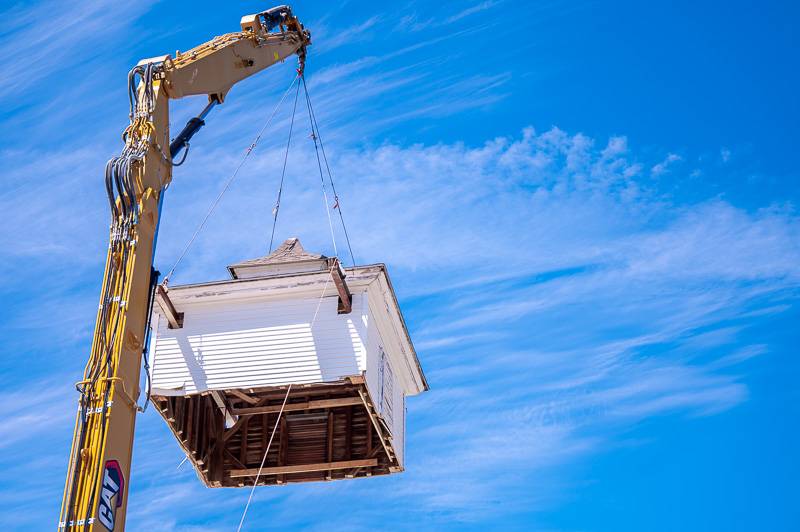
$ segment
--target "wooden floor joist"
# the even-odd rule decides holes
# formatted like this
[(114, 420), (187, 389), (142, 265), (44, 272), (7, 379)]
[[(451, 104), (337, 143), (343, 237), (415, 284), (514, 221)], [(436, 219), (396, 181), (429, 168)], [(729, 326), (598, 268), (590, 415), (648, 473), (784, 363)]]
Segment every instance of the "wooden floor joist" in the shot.
[[(332, 470), (341, 470), (345, 469), (375, 466), (379, 464), (377, 459), (364, 459), (360, 460), (356, 460), (332, 462), (290, 466), (263, 467), (261, 471), (261, 475), (270, 475), (299, 473), (318, 472)], [(257, 467), (250, 469), (241, 469), (231, 470), (230, 475), (233, 478), (256, 476), (260, 470)]]
[[(153, 396), (153, 400), (205, 485), (209, 487), (233, 487), (251, 485), (263, 458), (264, 466), (258, 485), (331, 480), (389, 474), (400, 469), (393, 449), (390, 434), (383, 429), (372, 399), (362, 376), (354, 376), (334, 382), (292, 386), (287, 399), (287, 386), (215, 391), (216, 396), (209, 394), (198, 394), (187, 396)], [(236, 417), (236, 421), (226, 429), (225, 413)], [(279, 415), (285, 398), (283, 413)]]
[[(297, 403), (292, 403), (286, 404), (282, 411), (286, 412), (299, 411), (314, 409), (331, 408), (361, 404), (362, 400), (358, 397), (347, 398), (324, 400), (315, 400)], [(258, 406), (232, 409), (231, 414), (239, 416), (245, 416), (281, 412), (282, 405), (273, 405), (271, 406)]]

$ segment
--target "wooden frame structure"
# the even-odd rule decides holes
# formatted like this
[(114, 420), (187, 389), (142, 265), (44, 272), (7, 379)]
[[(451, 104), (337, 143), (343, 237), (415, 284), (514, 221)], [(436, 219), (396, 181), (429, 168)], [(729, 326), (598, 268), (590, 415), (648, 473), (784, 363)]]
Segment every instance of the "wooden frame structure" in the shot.
[(275, 434), (258, 481), (258, 485), (330, 480), (388, 474), (402, 471), (393, 448), (390, 431), (377, 412), (362, 376), (351, 376), (337, 382), (293, 385), (282, 414), (281, 407), (287, 392), (287, 386), (216, 391), (184, 396), (153, 396), (152, 400), (176, 437), (204, 484), (209, 487), (240, 487), (253, 484), (273, 430)]

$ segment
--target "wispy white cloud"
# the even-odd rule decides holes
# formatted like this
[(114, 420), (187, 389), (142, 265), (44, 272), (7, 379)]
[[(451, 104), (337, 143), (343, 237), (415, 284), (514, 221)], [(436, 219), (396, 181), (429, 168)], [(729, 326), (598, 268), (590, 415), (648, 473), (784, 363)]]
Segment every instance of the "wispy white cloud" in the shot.
[[(551, 494), (531, 488), (514, 504), (497, 509), (496, 495), (521, 483), (549, 477), (560, 463), (585, 459), (616, 445), (629, 426), (649, 417), (671, 415), (710, 416), (733, 407), (749, 397), (742, 364), (768, 352), (762, 344), (742, 346), (738, 338), (747, 321), (732, 329), (728, 323), (795, 298), (800, 278), (796, 269), (800, 223), (793, 212), (773, 207), (749, 213), (717, 199), (678, 207), (634, 169), (642, 166), (621, 136), (604, 143), (555, 129), (540, 133), (528, 128), (519, 138), (497, 138), (482, 145), (386, 146), (355, 149), (330, 148), (333, 166), (344, 181), (343, 203), (357, 251), (362, 260), (387, 260), (396, 274), (401, 297), (407, 288), (417, 295), (404, 303), (415, 317), (414, 333), (434, 391), (409, 402), (409, 469), (404, 478), (293, 490), (279, 504), (282, 523), (306, 524), (318, 518), (330, 519), (333, 502), (357, 501), (367, 493), (382, 505), (402, 503), (407, 511), (434, 523), (438, 519), (468, 522), (488, 512), (515, 512), (552, 504)], [(213, 275), (227, 259), (259, 255), (258, 226), (265, 224), (269, 209), (256, 207), (273, 184), (250, 181), (237, 192), (183, 274), (188, 279)], [(306, 166), (309, 153), (293, 161), (292, 190), (285, 203), (286, 226), (312, 249), (328, 249), (320, 229), (325, 222), (313, 184), (313, 165)], [(264, 153), (252, 170), (257, 175), (269, 175), (274, 154)], [(348, 524), (357, 528), (374, 516), (365, 508), (348, 516)], [(515, 456), (515, 475), (489, 475), (511, 457)], [(290, 509), (311, 499), (319, 504), (301, 514)], [(442, 455), (443, 441), (459, 443)], [(261, 511), (274, 511), (275, 505), (266, 499)], [(212, 166), (213, 154), (201, 164)]]
[[(709, 416), (747, 400), (743, 364), (757, 355), (768, 356), (767, 347), (734, 341), (759, 312), (779, 312), (785, 301), (793, 301), (800, 280), (795, 266), (800, 258), (797, 215), (783, 207), (746, 212), (720, 200), (676, 206), (634, 169), (642, 164), (620, 136), (603, 143), (556, 129), (539, 133), (527, 128), (518, 138), (497, 138), (475, 147), (458, 144), (362, 147), (329, 146), (329, 157), (340, 180), (342, 203), (360, 261), (384, 260), (390, 263), (400, 295), (416, 293), (404, 301), (433, 392), (409, 401), (409, 471), (396, 478), (260, 491), (252, 517), (255, 522), (277, 512), (283, 525), (305, 526), (320, 518), (337, 523), (333, 508), (353, 502), (347, 526), (365, 527), (376, 515), (355, 503), (367, 495), (380, 506), (403, 503), (406, 512), (432, 522), (471, 521), (490, 512), (517, 512), (553, 504), (553, 494), (531, 487), (511, 505), (497, 506), (497, 493), (553, 475), (561, 463), (579, 461), (615, 446), (631, 424), (657, 415)], [(240, 493), (200, 488), (190, 469), (176, 470), (181, 454), (152, 412), (142, 420), (137, 445), (132, 499), (141, 510), (131, 512), (132, 528), (165, 529), (176, 527), (228, 527), (244, 503)], [(220, 277), (225, 262), (263, 254), (280, 147), (268, 146), (257, 155), (225, 200), (175, 281)], [(211, 151), (194, 155), (193, 185), (171, 188), (157, 262), (169, 265), (218, 186), (232, 157)], [(312, 153), (299, 145), (291, 166), (280, 237), (299, 234), (308, 248), (328, 251)], [(196, 507), (199, 502), (225, 512), (182, 513), (174, 508)], [(514, 475), (491, 475), (514, 455)], [(51, 205), (54, 217), (66, 206), (57, 202)]]
[(368, 40), (373, 37), (373, 32), (370, 31), (378, 25), (382, 19), (380, 16), (376, 15), (354, 24), (347, 27), (328, 28), (324, 25), (318, 26), (314, 33), (313, 37), (315, 42), (314, 47), (315, 52), (325, 53), (345, 45)]
[(499, 1), (483, 1), (462, 10), (450, 16), (445, 19), (445, 24), (453, 23), (466, 17), (488, 10), (502, 3)]
[(416, 32), (449, 25), (453, 24), (473, 15), (483, 12), (502, 4), (501, 0), (495, 1), (485, 1), (474, 4), (455, 12), (431, 14), (429, 10), (424, 11), (425, 15), (420, 15), (418, 11), (403, 15), (399, 20), (394, 31), (405, 31)]
[[(401, 506), (408, 529), (423, 518), (432, 526), (474, 522), (486, 516), (545, 508), (555, 500), (571, 480), (559, 466), (582, 461), (624, 443), (628, 429), (641, 420), (662, 416), (710, 416), (748, 400), (747, 364), (770, 355), (770, 345), (745, 340), (749, 326), (769, 320), (797, 303), (800, 224), (796, 211), (781, 205), (749, 211), (717, 198), (678, 204), (655, 177), (681, 171), (678, 154), (651, 161), (620, 135), (606, 141), (557, 129), (493, 138), (477, 143), (375, 143), (368, 134), (401, 121), (432, 121), (466, 109), (487, 108), (505, 96), (511, 74), (498, 71), (446, 75), (434, 67), (449, 59), (429, 52), (446, 40), (468, 36), (466, 29), (413, 43), (382, 55), (336, 64), (308, 74), (358, 262), (387, 261), (432, 386), (431, 393), (409, 400), (408, 472), (397, 477), (258, 490), (250, 521), (254, 528), (334, 526), (366, 530), (381, 515)], [(83, 362), (106, 239), (107, 211), (99, 177), (111, 146), (83, 137), (63, 145), (2, 152), (5, 189), (0, 195), (0, 209), (11, 223), (0, 226), (0, 263), (15, 274), (0, 283), (11, 316), (0, 325), (5, 338), (3, 369), (19, 365), (18, 346), (58, 345), (42, 356), (26, 354), (25, 370), (68, 366), (76, 371)], [(31, 378), (0, 397), (6, 422), (0, 428), (6, 456), (4, 483), (20, 477), (16, 491), (0, 490), (4, 517), (24, 513), (29, 530), (55, 521), (76, 397), (62, 383), (76, 380), (64, 375), (50, 383)], [(140, 418), (135, 450), (130, 530), (215, 530), (234, 527), (247, 495), (240, 490), (205, 490), (189, 468), (176, 469), (182, 454), (152, 410)], [(287, 63), (266, 81), (241, 85), (211, 126), (201, 133), (204, 147), (193, 151), (168, 192), (157, 261), (162, 270), (171, 265), (260, 124), (252, 118), (259, 101), (283, 89), (293, 68)], [(177, 272), (175, 282), (221, 278), (226, 263), (264, 254), (288, 117), (282, 114)], [(307, 248), (331, 253), (313, 152), (301, 123), (293, 150), (278, 238), (299, 235)], [(337, 33), (338, 40), (317, 38), (338, 47), (372, 38), (389, 20), (373, 16)], [(70, 61), (55, 50), (43, 64), (5, 90), (24, 91)], [(104, 31), (91, 23), (56, 41), (73, 55), (88, 55), (78, 30)], [(451, 16), (451, 22), (471, 20), (494, 5), (483, 1)], [(27, 33), (16, 33), (0, 50), (24, 52)], [(398, 66), (390, 61), (417, 51), (425, 51), (427, 57)], [(18, 408), (30, 390), (39, 390), (37, 401)], [(98, 6), (82, 8), (72, 21), (88, 18)], [(94, 125), (103, 131), (120, 122), (105, 118)], [(34, 448), (42, 458), (18, 465)], [(119, 7), (134, 18), (141, 7)], [(60, 109), (32, 109), (35, 117)], [(194, 101), (173, 108), (188, 113)]]
[(74, 64), (76, 55), (81, 57), (92, 56), (92, 50), (102, 49), (109, 39), (117, 37), (122, 29), (129, 25), (150, 8), (152, 0), (133, 3), (123, 3), (101, 0), (70, 5), (60, 2), (51, 1), (24, 7), (19, 3), (1, 17), (8, 22), (0, 44), (0, 69), (7, 74), (0, 89), (0, 97), (11, 103), (11, 96), (17, 96), (45, 78), (56, 76)]
[(678, 155), (673, 153), (669, 153), (664, 159), (664, 160), (654, 165), (651, 169), (651, 173), (654, 177), (658, 177), (666, 173), (674, 163), (681, 161), (682, 157)]

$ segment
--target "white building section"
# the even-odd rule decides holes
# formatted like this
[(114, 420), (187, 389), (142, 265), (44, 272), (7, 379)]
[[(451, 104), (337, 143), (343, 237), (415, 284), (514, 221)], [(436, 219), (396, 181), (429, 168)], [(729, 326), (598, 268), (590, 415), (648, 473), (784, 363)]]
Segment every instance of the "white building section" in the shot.
[[(253, 394), (247, 407), (255, 405), (259, 394), (289, 386), (315, 386), (328, 383), (333, 387), (351, 378), (364, 383), (366, 390), (363, 407), (372, 411), (390, 445), (387, 455), (396, 457), (395, 468), (402, 470), (404, 441), (405, 397), (427, 390), (427, 384), (401, 314), (385, 266), (381, 264), (341, 270), (336, 260), (305, 252), (297, 239), (289, 239), (269, 256), (229, 266), (231, 280), (173, 287), (154, 308), (151, 354), (152, 392), (166, 406), (170, 398), (217, 394), (215, 401), (224, 406), (224, 398)], [(169, 306), (183, 315), (180, 328), (172, 328), (170, 322), (176, 325)], [(343, 273), (344, 282), (338, 284), (335, 272)], [(225, 415), (242, 408), (233, 403)], [(341, 299), (348, 290), (352, 302)], [(343, 410), (332, 410), (337, 415), (342, 415)]]

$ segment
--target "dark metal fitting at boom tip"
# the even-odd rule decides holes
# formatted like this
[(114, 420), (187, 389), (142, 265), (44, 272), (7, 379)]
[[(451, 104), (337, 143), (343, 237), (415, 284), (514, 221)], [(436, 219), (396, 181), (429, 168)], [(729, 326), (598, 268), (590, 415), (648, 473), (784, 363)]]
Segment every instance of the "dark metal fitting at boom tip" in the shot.
[(266, 28), (268, 32), (277, 27), (285, 23), (286, 19), (292, 16), (291, 8), (287, 5), (280, 5), (272, 8), (261, 13), (265, 22)]
[(299, 77), (303, 77), (305, 68), (306, 58), (306, 49), (304, 45), (298, 52), (298, 64), (297, 73)]

